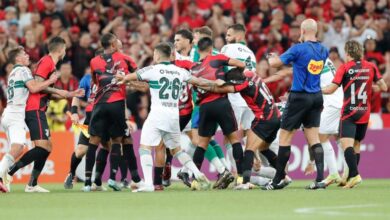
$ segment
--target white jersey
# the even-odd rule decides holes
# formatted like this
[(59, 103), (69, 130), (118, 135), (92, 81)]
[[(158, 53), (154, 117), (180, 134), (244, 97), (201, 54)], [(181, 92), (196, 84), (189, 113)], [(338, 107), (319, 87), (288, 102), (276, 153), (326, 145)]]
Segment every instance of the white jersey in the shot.
[(151, 120), (157, 128), (167, 132), (180, 132), (179, 119), (179, 100), (181, 93), (182, 83), (191, 79), (191, 75), (187, 70), (178, 67), (170, 63), (162, 63), (155, 65), (149, 66), (141, 69), (136, 72), (139, 80), (147, 81), (149, 84), (151, 96), (151, 109), (147, 120)]
[[(321, 77), (320, 81), (321, 83), (321, 87), (325, 87), (331, 84), (336, 73), (336, 69), (330, 59), (326, 59), (325, 65), (321, 73)], [(343, 92), (342, 87), (338, 87), (338, 88), (333, 94), (327, 95), (323, 95), (324, 103), (324, 107), (328, 107), (330, 106), (341, 109), (343, 104)]]
[[(245, 44), (241, 43), (235, 43), (231, 44), (227, 44), (221, 49), (221, 53), (231, 58), (233, 58), (242, 61), (246, 63), (246, 68), (252, 71), (256, 71), (256, 58), (254, 54)], [(245, 101), (239, 93), (229, 93), (228, 96), (229, 100), (233, 106), (236, 106), (247, 107), (247, 105)], [(229, 69), (231, 68), (233, 67), (229, 67)]]
[(175, 59), (178, 60), (185, 60), (192, 61), (191, 57), (190, 56), (186, 56), (182, 55), (176, 51), (175, 54)]
[(29, 91), (25, 84), (29, 81), (33, 79), (32, 73), (28, 67), (16, 65), (15, 66), (9, 75), (8, 79), (7, 96), (7, 106), (5, 112), (25, 112), (26, 102), (29, 95)]

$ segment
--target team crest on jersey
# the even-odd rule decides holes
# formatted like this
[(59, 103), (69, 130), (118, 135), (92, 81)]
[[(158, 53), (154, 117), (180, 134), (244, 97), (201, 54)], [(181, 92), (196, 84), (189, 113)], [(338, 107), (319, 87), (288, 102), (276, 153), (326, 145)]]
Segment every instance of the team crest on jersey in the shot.
[(324, 62), (322, 60), (318, 61), (313, 60), (311, 59), (307, 67), (307, 69), (311, 74), (316, 75), (320, 74), (324, 66)]

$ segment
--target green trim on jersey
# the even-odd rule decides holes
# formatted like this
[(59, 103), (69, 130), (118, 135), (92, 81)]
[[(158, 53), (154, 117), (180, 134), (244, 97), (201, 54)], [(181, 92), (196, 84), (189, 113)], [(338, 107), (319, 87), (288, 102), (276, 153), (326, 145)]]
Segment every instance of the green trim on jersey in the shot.
[(172, 63), (168, 61), (162, 61), (164, 62), (161, 62), (158, 64), (169, 65)]
[(142, 81), (142, 79), (141, 75), (137, 72), (136, 71), (137, 79), (140, 81)]
[(160, 89), (161, 88), (161, 84), (160, 86), (158, 81), (149, 81), (148, 84), (149, 82), (149, 87), (152, 89)]

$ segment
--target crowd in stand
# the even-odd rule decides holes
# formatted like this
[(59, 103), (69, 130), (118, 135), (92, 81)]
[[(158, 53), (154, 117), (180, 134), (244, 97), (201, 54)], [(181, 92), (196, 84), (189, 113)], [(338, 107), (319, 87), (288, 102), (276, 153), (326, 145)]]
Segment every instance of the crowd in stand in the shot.
[[(257, 60), (257, 74), (264, 78), (273, 74), (278, 70), (270, 68), (265, 58), (267, 54), (274, 52), (280, 54), (299, 40), (300, 33), (299, 24), (306, 18), (313, 18), (319, 22), (319, 38), (330, 51), (330, 57), (337, 67), (343, 63), (345, 42), (350, 39), (355, 39), (364, 45), (366, 59), (377, 64), (386, 82), (390, 85), (390, 0), (200, 0), (196, 1), (186, 0), (34, 0), (1, 0), (0, 8), (0, 113), (6, 104), (6, 79), (13, 66), (7, 62), (7, 52), (17, 45), (23, 45), (30, 56), (32, 62), (31, 69), (33, 70), (42, 56), (47, 52), (46, 44), (53, 36), (60, 36), (67, 41), (67, 55), (57, 68), (61, 73), (61, 78), (54, 86), (72, 91), (78, 87), (78, 81), (86, 74), (90, 72), (89, 62), (98, 47), (99, 37), (104, 33), (112, 32), (122, 41), (124, 53), (129, 54), (140, 68), (151, 64), (154, 46), (163, 41), (173, 41), (173, 36), (176, 31), (183, 28), (192, 29), (206, 25), (212, 28), (214, 37), (214, 47), (219, 50), (226, 44), (225, 38), (226, 28), (233, 23), (244, 23), (247, 29), (247, 41), (249, 48), (255, 52)], [(150, 103), (149, 94), (137, 91), (128, 91), (127, 106), (131, 113), (131, 119), (139, 129), (148, 113)], [(64, 113), (70, 104), (70, 100), (57, 100), (50, 104), (48, 111), (49, 120), (65, 125), (54, 130), (65, 130), (67, 118)], [(390, 113), (390, 91), (383, 93), (375, 93), (372, 102), (372, 112)], [(289, 89), (291, 79), (287, 79), (268, 85), (276, 100)]]

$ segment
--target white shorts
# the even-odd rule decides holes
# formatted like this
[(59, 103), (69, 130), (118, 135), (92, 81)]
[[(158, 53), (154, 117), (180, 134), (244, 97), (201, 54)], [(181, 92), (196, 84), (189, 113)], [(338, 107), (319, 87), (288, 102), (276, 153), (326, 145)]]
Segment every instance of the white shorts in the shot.
[(192, 127), (191, 119), (187, 124), (185, 128), (184, 128), (182, 132), (185, 133), (192, 130), (191, 125)]
[(26, 134), (28, 129), (25, 123), (25, 112), (4, 112), (2, 117), (1, 119), (1, 123), (3, 127), (6, 132), (9, 143), (10, 144), (20, 144), (24, 145), (27, 144)]
[(339, 132), (339, 128), (341, 113), (341, 109), (330, 106), (326, 107), (324, 107), (323, 112), (322, 110), (321, 117), (319, 131), (320, 134), (338, 134)]
[(242, 126), (240, 127), (244, 130), (247, 130), (251, 128), (251, 124), (254, 118), (254, 115), (252, 111), (249, 107), (237, 106), (232, 105), (232, 106), (237, 123), (238, 124)]
[(180, 131), (176, 132), (168, 132), (160, 129), (152, 125), (146, 121), (142, 129), (140, 143), (142, 145), (154, 147), (158, 146), (162, 140), (166, 147), (170, 149), (173, 149), (180, 146), (180, 138), (181, 134)]

